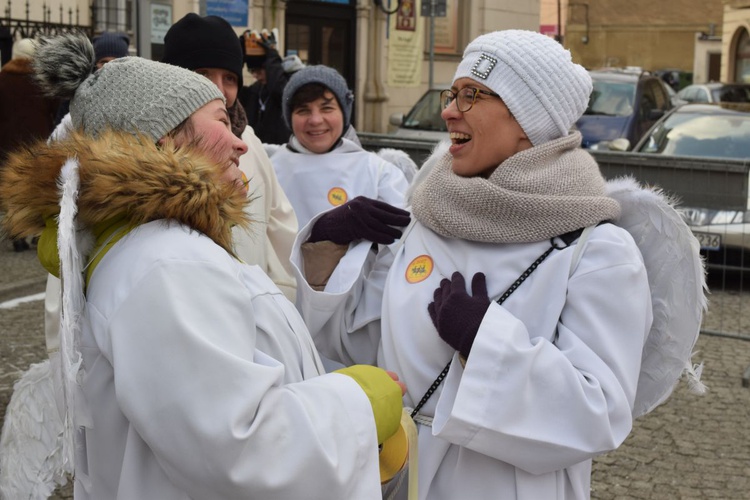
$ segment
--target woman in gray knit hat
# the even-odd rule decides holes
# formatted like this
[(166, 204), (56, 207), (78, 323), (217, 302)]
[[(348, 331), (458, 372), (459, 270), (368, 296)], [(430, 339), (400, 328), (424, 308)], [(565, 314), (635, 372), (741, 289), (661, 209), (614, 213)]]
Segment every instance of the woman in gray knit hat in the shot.
[(306, 66), (294, 73), (285, 87), (283, 97), (283, 116), (293, 133), (286, 147), (279, 148), (271, 157), (279, 182), (291, 202), (301, 228), (315, 215), (361, 196), (384, 202), (399, 207), (403, 207), (403, 198), (408, 184), (400, 169), (377, 155), (364, 149), (345, 135), (350, 128), (354, 97), (345, 80), (335, 69), (322, 65)]
[[(358, 205), (347, 204), (314, 218), (296, 241), (305, 243), (292, 254), (299, 273), (298, 304), (322, 354), (345, 363), (370, 363), (399, 372), (408, 389), (404, 400), (419, 428), (419, 499), (458, 499), (588, 499), (592, 457), (616, 448), (628, 437), (634, 417), (646, 413), (668, 396), (689, 360), (705, 303), (702, 269), (697, 244), (675, 210), (655, 192), (639, 189), (632, 180), (607, 185), (592, 157), (580, 147), (581, 135), (569, 129), (586, 108), (592, 85), (585, 68), (573, 63), (569, 52), (549, 37), (528, 31), (510, 30), (481, 35), (467, 46), (450, 88), (441, 94), (450, 142), (437, 147), (412, 195), (412, 218), (399, 243), (380, 248), (373, 262), (370, 220), (358, 217)], [(637, 243), (658, 243), (643, 255)], [(650, 288), (650, 279), (665, 286)], [(395, 498), (406, 498), (406, 487)]]
[[(247, 146), (232, 133), (223, 95), (209, 79), (192, 71), (135, 57), (117, 58), (92, 74), (95, 52), (85, 36), (70, 35), (46, 40), (39, 49), (35, 73), (45, 89), (71, 98), (71, 118), (75, 131), (61, 141), (34, 144), (9, 156), (0, 183), (5, 229), (13, 236), (41, 235), (39, 248), (44, 267), (62, 277), (62, 313), (59, 348), (46, 364), (33, 366), (18, 387), (33, 388), (15, 394), (6, 414), (2, 462), (0, 495), (7, 498), (38, 498), (53, 491), (55, 480), (75, 474), (75, 499), (135, 498), (172, 499), (305, 498), (380, 498), (377, 446), (397, 430), (400, 422), (402, 389), (395, 376), (372, 366), (357, 366), (326, 375), (312, 340), (294, 306), (258, 267), (245, 265), (234, 256), (231, 227), (251, 224), (242, 209), (247, 201), (237, 162)], [(54, 391), (60, 410), (39, 398)], [(46, 484), (26, 484), (27, 477)]]

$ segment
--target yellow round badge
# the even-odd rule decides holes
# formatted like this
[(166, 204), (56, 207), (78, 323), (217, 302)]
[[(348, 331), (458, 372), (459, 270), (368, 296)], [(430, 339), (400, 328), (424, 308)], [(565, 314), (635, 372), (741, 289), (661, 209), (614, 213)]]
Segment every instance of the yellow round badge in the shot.
[(412, 284), (418, 283), (426, 279), (431, 273), (433, 269), (433, 261), (431, 257), (427, 255), (420, 255), (411, 261), (406, 270), (405, 275), (406, 281)]
[(338, 206), (343, 204), (348, 200), (348, 196), (345, 190), (339, 187), (333, 187), (328, 193), (328, 201), (334, 206)]

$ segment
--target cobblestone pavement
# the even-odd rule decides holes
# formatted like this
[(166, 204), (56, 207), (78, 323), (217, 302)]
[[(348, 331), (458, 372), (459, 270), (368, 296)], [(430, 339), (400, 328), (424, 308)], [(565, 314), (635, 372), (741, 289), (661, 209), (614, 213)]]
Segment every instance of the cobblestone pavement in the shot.
[[(682, 383), (669, 400), (650, 414), (636, 421), (631, 435), (619, 449), (595, 459), (592, 478), (592, 498), (600, 500), (655, 499), (750, 499), (750, 388), (742, 387), (742, 377), (750, 365), (750, 340), (702, 334), (697, 345), (694, 360), (706, 362), (702, 378), (710, 390), (703, 396), (692, 395)], [(45, 356), (42, 301), (34, 301), (7, 309), (0, 309), (0, 421), (4, 416), (16, 377), (31, 364), (42, 360)], [(44, 272), (36, 261), (34, 252), (13, 253), (9, 242), (0, 240), (0, 302), (7, 300), (13, 289), (10, 285), (21, 283), (28, 294), (43, 290)], [(745, 299), (730, 291), (712, 294), (712, 305), (718, 310), (730, 303), (735, 315), (744, 315), (750, 308), (739, 304)], [(55, 493), (54, 500), (71, 500), (72, 495), (69, 487)]]

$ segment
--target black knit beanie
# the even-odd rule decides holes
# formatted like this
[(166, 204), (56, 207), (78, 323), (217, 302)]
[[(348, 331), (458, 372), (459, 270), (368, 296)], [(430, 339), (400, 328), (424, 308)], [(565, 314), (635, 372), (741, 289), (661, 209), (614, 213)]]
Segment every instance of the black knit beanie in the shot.
[(93, 39), (93, 44), (95, 55), (95, 61), (97, 62), (106, 57), (121, 58), (129, 55), (128, 51), (130, 41), (129, 36), (123, 33), (105, 32)]
[(201, 68), (218, 68), (230, 71), (238, 77), (238, 85), (242, 87), (243, 54), (235, 31), (225, 19), (217, 16), (202, 17), (194, 13), (189, 13), (171, 26), (164, 38), (164, 54), (162, 62), (193, 70)]

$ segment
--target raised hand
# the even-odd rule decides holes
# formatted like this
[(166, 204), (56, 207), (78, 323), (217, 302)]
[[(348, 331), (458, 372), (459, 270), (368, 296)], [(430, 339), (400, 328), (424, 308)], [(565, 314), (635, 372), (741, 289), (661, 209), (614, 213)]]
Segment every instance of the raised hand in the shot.
[(313, 226), (309, 242), (328, 240), (338, 244), (348, 244), (353, 241), (363, 239), (381, 244), (392, 244), (403, 232), (398, 228), (408, 225), (410, 221), (410, 216), (409, 212), (380, 201), (360, 196), (322, 215)]

